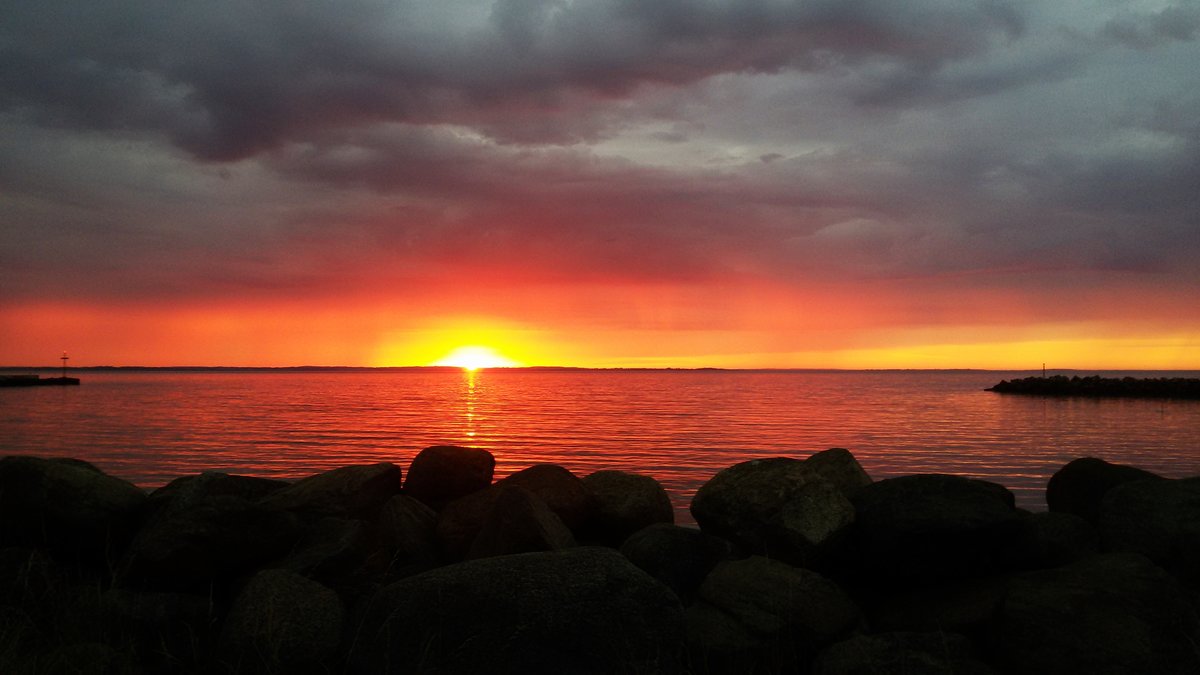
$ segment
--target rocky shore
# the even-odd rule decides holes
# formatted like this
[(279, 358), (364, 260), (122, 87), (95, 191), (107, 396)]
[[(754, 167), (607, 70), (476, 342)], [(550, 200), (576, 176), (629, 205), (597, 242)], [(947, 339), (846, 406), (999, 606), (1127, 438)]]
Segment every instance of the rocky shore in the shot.
[(1097, 376), (1080, 377), (1059, 375), (1047, 377), (1031, 377), (1012, 380), (1003, 380), (987, 390), (992, 392), (1051, 396), (1200, 399), (1200, 378), (1105, 378)]
[(149, 494), (80, 460), (16, 457), (0, 459), (0, 673), (594, 673), (735, 674), (999, 673), (1180, 674), (1200, 672), (1200, 478), (1174, 480), (1092, 458), (1076, 459), (1056, 472), (1047, 487), (1047, 513), (1018, 510), (1008, 489), (990, 482), (934, 473), (873, 481), (847, 450), (833, 449), (804, 458), (763, 458), (728, 467), (699, 488), (690, 507), (700, 529), (675, 526), (668, 496), (653, 477), (607, 470), (580, 477), (557, 465), (535, 465), (494, 483), (494, 458), (483, 450), (439, 445), (422, 451), (405, 471), (390, 463), (349, 466), (290, 482), (212, 472), (180, 478)]

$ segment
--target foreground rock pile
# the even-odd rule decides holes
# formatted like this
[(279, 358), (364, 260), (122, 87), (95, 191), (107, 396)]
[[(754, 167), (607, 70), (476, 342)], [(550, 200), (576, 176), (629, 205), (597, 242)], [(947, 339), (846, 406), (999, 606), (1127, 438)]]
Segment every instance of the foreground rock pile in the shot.
[(1200, 586), (1200, 479), (1171, 480), (1087, 457), (1063, 466), (1047, 486), (1048, 513), (1016, 510), (1011, 492), (997, 484), (947, 475), (919, 475), (873, 481), (846, 450), (832, 449), (804, 459), (776, 458), (748, 461), (722, 470), (699, 489), (690, 507), (700, 529), (675, 526), (668, 495), (652, 477), (606, 470), (581, 478), (557, 465), (536, 465), (493, 483), (494, 459), (482, 450), (442, 446), (422, 450), (404, 475), (395, 464), (348, 466), (291, 483), (215, 472), (183, 477), (150, 494), (78, 460), (10, 457), (0, 460), (0, 673), (811, 673), (1200, 673), (1200, 632), (1196, 591)]

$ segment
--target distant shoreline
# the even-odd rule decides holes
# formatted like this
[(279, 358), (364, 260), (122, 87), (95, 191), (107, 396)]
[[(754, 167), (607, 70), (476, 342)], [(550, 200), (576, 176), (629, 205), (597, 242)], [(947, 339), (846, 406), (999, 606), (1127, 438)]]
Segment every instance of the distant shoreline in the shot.
[[(681, 367), (586, 367), (564, 366), (521, 366), (480, 368), (490, 372), (721, 372), (744, 373), (1013, 373), (1038, 373), (1041, 369), (965, 368), (753, 368)], [(122, 366), (100, 365), (71, 367), (69, 371), (104, 372), (170, 372), (257, 373), (416, 372), (463, 372), (463, 368), (456, 366), (317, 366), (312, 365), (290, 366), (153, 366), (131, 365)], [(1080, 369), (1060, 368), (1053, 371), (1055, 375), (1107, 373), (1200, 373), (1200, 369)], [(61, 366), (25, 366), (0, 366), (0, 372), (61, 372)]]

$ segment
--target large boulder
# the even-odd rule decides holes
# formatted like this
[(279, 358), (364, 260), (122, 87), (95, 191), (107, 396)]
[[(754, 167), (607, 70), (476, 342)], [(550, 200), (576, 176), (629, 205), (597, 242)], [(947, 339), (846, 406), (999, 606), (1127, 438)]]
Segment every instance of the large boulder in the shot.
[(619, 550), (635, 565), (669, 587), (687, 604), (692, 600), (704, 579), (716, 565), (730, 556), (731, 546), (728, 541), (696, 529), (662, 523), (647, 526), (627, 538)]
[(211, 596), (166, 592), (140, 592), (128, 589), (115, 588), (104, 592), (100, 598), (103, 620), (107, 624), (108, 640), (114, 644), (128, 644), (140, 657), (140, 665), (148, 672), (176, 672), (186, 669), (183, 664), (198, 664), (208, 658), (217, 618)]
[(557, 515), (537, 495), (520, 487), (507, 485), (499, 488), (497, 497), (488, 516), (472, 542), (466, 556), (470, 559), (539, 551), (557, 550), (574, 546), (576, 542), (571, 532)]
[(847, 495), (856, 494), (869, 480), (850, 454), (843, 450), (833, 449), (802, 460), (781, 457), (742, 462), (720, 472), (699, 488), (691, 504), (691, 512), (702, 529), (730, 540), (750, 550), (789, 560), (799, 564), (814, 564), (837, 549), (855, 518), (855, 510)]
[(133, 534), (146, 501), (146, 494), (134, 485), (106, 474), (90, 464), (79, 460), (11, 456), (0, 459), (0, 547), (14, 545), (41, 545), (102, 560), (116, 557)]
[(678, 673), (683, 634), (682, 613), (676, 596), (609, 548), (587, 547), (554, 552), (530, 553), (476, 560), (436, 569), (381, 588), (365, 610), (351, 661), (351, 673), (493, 673), (497, 674), (560, 673), (607, 675), (611, 673)]
[(920, 474), (878, 481), (860, 490), (853, 499), (857, 514), (855, 527), (858, 567), (868, 583), (910, 582), (937, 583), (950, 579), (984, 575), (1013, 567), (1027, 546), (1029, 526), (1014, 507), (1014, 496), (1005, 488), (995, 483), (942, 474)]
[(1126, 482), (1109, 491), (1102, 502), (1098, 523), (1104, 549), (1116, 551), (1130, 551), (1143, 554), (1192, 587), (1200, 586), (1200, 477), (1176, 480), (1159, 479)]
[(599, 542), (618, 547), (630, 535), (652, 524), (674, 522), (674, 510), (669, 497), (662, 485), (654, 477), (613, 470), (601, 470), (584, 477), (582, 482), (595, 497), (596, 510), (587, 528), (587, 536)]
[[(436, 534), (441, 555), (445, 560), (461, 560), (466, 556), (476, 538), (492, 516), (500, 497), (507, 489), (517, 489), (530, 494), (545, 505), (573, 532), (591, 517), (595, 507), (595, 499), (580, 479), (561, 466), (547, 464), (534, 466), (513, 474), (489, 487), (446, 504), (438, 515)], [(511, 506), (516, 502), (506, 502)]]
[(880, 631), (911, 632), (949, 631), (975, 636), (993, 621), (1003, 600), (1007, 586), (1007, 574), (987, 577), (952, 580), (940, 584), (894, 589), (872, 589), (858, 594), (857, 598), (872, 629)]
[(253, 501), (261, 499), (274, 492), (289, 486), (287, 481), (212, 471), (207, 471), (200, 474), (181, 477), (151, 492), (147, 500), (147, 511), (153, 513), (169, 505), (177, 507), (211, 497), (222, 496), (231, 496)]
[(1028, 552), (1023, 566), (1030, 568), (1045, 568), (1058, 566), (1093, 555), (1099, 551), (1099, 539), (1096, 527), (1080, 516), (1066, 512), (1037, 512), (1022, 515), (1029, 526), (1030, 539)]
[(992, 637), (996, 654), (1012, 672), (1027, 674), (1089, 673), (1099, 675), (1132, 675), (1144, 673), (1167, 675), (1200, 673), (1200, 621), (1179, 584), (1169, 575), (1139, 554), (1117, 553), (1094, 556), (1063, 567), (1026, 573), (1012, 579)]
[(518, 471), (497, 482), (497, 486), (514, 486), (522, 488), (538, 496), (572, 531), (576, 531), (591, 519), (597, 506), (595, 498), (582, 479), (576, 476), (566, 468), (555, 464), (537, 464)]
[(1046, 498), (1049, 511), (1072, 513), (1094, 523), (1099, 515), (1101, 502), (1108, 491), (1123, 483), (1160, 477), (1155, 474), (1135, 467), (1110, 463), (1092, 456), (1073, 460), (1054, 473), (1047, 485)]
[(331, 671), (332, 659), (341, 640), (345, 611), (335, 592), (292, 571), (273, 569), (261, 571), (251, 578), (234, 601), (221, 631), (218, 651), (221, 663), (233, 673), (325, 673)]
[(435, 509), (439, 509), (449, 502), (488, 487), (492, 482), (495, 465), (494, 456), (486, 450), (456, 446), (433, 446), (423, 450), (415, 457), (410, 465), (404, 487), (407, 494)]
[(782, 672), (803, 671), (805, 666), (821, 648), (845, 636), (860, 620), (859, 610), (847, 594), (831, 581), (814, 572), (759, 556), (721, 563), (707, 577), (700, 588), (697, 601), (687, 609), (688, 640), (693, 657), (697, 662), (714, 664), (718, 672)]
[(820, 654), (812, 668), (811, 675), (892, 675), (901, 673), (905, 675), (992, 675), (996, 671), (976, 658), (972, 644), (965, 636), (941, 631), (931, 632), (897, 632), (855, 636), (832, 645)]
[(331, 517), (325, 517), (307, 526), (296, 545), (276, 566), (328, 583), (353, 573), (364, 565), (369, 549), (368, 527), (363, 521)]
[(804, 460), (805, 470), (808, 474), (822, 478), (836, 487), (848, 498), (852, 497), (860, 489), (872, 483), (872, 480), (850, 451), (843, 448), (832, 448), (816, 453)]
[(213, 581), (227, 581), (240, 574), (250, 571), (288, 552), (302, 533), (301, 522), (294, 514), (235, 496), (215, 496), (184, 501), (161, 508), (138, 532), (128, 549), (122, 568), (124, 582), (165, 590), (186, 590), (204, 586)]
[(435, 532), (438, 514), (431, 508), (418, 500), (406, 495), (395, 495), (380, 510), (375, 526), (377, 553), (381, 558), (380, 565), (385, 573), (394, 573), (406, 570), (421, 570), (435, 565), (438, 560)]
[(373, 519), (379, 510), (391, 497), (400, 492), (402, 485), (402, 474), (400, 468), (390, 463), (379, 463), (370, 465), (357, 465), (345, 466), (305, 478), (273, 493), (262, 499), (262, 503), (271, 508), (287, 510), (312, 518), (331, 516), (344, 518)]

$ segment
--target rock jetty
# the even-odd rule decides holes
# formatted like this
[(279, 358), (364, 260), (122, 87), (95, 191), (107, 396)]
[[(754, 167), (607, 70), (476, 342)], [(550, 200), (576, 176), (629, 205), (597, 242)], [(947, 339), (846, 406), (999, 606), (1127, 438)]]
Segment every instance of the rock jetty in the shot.
[(1023, 394), (1049, 396), (1154, 398), (1200, 399), (1200, 378), (1107, 378), (1096, 376), (1081, 377), (1057, 375), (1046, 377), (1033, 377), (1011, 380), (1004, 380), (985, 390), (1000, 393)]
[(1192, 674), (1200, 672), (1200, 478), (1174, 480), (1093, 458), (1075, 459), (1056, 473), (1047, 488), (1048, 512), (1023, 512), (1001, 485), (952, 475), (916, 475), (873, 481), (846, 449), (746, 461), (724, 469), (698, 489), (691, 507), (699, 528), (675, 525), (666, 492), (653, 477), (610, 470), (580, 477), (560, 465), (536, 465), (493, 482), (494, 458), (483, 450), (440, 446), (426, 449), (405, 469), (390, 463), (347, 466), (292, 482), (212, 472), (186, 476), (148, 493), (83, 461), (17, 456), (0, 459), (0, 673), (300, 673), (576, 674), (661, 673), (665, 675), (911, 673), (1029, 674)]

